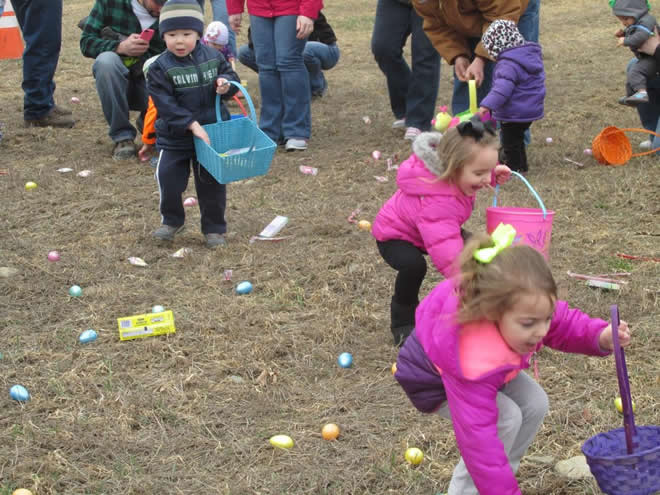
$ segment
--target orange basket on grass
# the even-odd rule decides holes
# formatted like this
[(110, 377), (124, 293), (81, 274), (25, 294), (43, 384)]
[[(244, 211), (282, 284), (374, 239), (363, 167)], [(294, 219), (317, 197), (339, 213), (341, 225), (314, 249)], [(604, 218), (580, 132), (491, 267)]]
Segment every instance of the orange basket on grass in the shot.
[(635, 128), (628, 128), (620, 129), (615, 126), (608, 126), (599, 133), (592, 141), (592, 152), (597, 161), (603, 164), (613, 166), (619, 166), (624, 165), (633, 157), (637, 157), (654, 153), (660, 149), (660, 147), (652, 150), (633, 154), (631, 144), (628, 137), (623, 133), (627, 131), (648, 133), (660, 137), (660, 134), (645, 129)]

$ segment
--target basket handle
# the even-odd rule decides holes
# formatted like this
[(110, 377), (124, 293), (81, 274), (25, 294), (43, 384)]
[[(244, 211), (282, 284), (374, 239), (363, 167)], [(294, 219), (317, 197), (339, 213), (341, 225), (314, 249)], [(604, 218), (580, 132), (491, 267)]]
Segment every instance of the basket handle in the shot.
[[(536, 191), (526, 179), (519, 173), (515, 171), (510, 172), (522, 181), (526, 185), (537, 201), (539, 205), (542, 210), (544, 219), (545, 219), (547, 215), (547, 211), (545, 206), (542, 200)], [(493, 200), (493, 207), (497, 207), (497, 198), (499, 191), (499, 183), (495, 188), (495, 192)]]
[(620, 345), (618, 333), (619, 321), (619, 314), (617, 305), (612, 305), (610, 309), (611, 315), (611, 320), (612, 336), (619, 389), (622, 402), (622, 406), (624, 419), (624, 428), (626, 441), (626, 445), (628, 454), (632, 454), (636, 445), (632, 442), (635, 434), (634, 414), (632, 408), (632, 401), (624, 351)]
[(476, 114), (478, 109), (477, 106), (477, 95), (476, 80), (472, 79), (468, 81), (469, 99), (469, 110), (472, 115)]
[[(626, 128), (624, 129), (620, 129), (620, 131), (624, 131), (637, 132), (652, 134), (660, 138), (660, 134), (656, 133), (656, 132), (641, 128)], [(651, 154), (656, 152), (660, 150), (660, 147), (654, 149), (643, 152), (635, 153), (630, 156), (632, 157), (638, 157)]]
[[(245, 87), (243, 87), (239, 82), (229, 80), (231, 81), (227, 82), (237, 87), (242, 93), (247, 101), (250, 112), (250, 115), (244, 118), (250, 118), (254, 123), (254, 125), (250, 147), (250, 152), (254, 151), (254, 145), (256, 140), (257, 134), (256, 129), (258, 128), (257, 123), (255, 109), (252, 101)], [(215, 102), (216, 118), (216, 122), (222, 122), (220, 106), (221, 99), (221, 95), (217, 93)]]

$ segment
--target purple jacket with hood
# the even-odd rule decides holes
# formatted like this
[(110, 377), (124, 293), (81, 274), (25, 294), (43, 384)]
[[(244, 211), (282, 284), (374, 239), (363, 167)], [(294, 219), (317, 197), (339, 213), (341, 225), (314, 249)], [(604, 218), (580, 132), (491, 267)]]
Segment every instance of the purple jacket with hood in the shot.
[(545, 77), (541, 46), (532, 42), (527, 42), (523, 45), (514, 47), (503, 50), (498, 56), (493, 75), (491, 89), (486, 97), (481, 101), (480, 105), (491, 110), (492, 115), (497, 121), (512, 122), (530, 122), (538, 120), (544, 117)]
[(497, 391), (517, 372), (529, 367), (532, 356), (544, 345), (566, 352), (602, 356), (610, 354), (599, 349), (599, 336), (608, 323), (602, 320), (592, 318), (578, 310), (569, 308), (566, 302), (558, 300), (548, 334), (539, 344), (535, 352), (520, 356), (520, 362), (515, 365), (503, 360), (498, 363), (499, 356), (493, 356), (492, 361), (495, 365), (475, 378), (466, 377), (463, 372), (471, 364), (461, 361), (459, 353), (459, 338), (462, 326), (455, 321), (459, 302), (456, 292), (455, 279), (442, 281), (420, 304), (416, 313), (416, 328), (407, 339), (398, 356), (395, 377), (415, 406), (423, 412), (433, 412), (443, 405), (444, 400), (448, 401), (457, 445), (480, 495), (520, 495), (521, 493), (502, 444), (497, 435), (498, 410), (496, 400)]
[(383, 206), (372, 224), (372, 234), (379, 241), (386, 241), (395, 239), (407, 241), (429, 254), (436, 268), (447, 278), (457, 272), (454, 263), (463, 248), (463, 240), (461, 236), (461, 227), (469, 218), (474, 207), (475, 195), (467, 196), (454, 184), (437, 178), (445, 169), (435, 149), (442, 136), (438, 133), (421, 133), (413, 143), (413, 154), (399, 166), (397, 177), (398, 190)]

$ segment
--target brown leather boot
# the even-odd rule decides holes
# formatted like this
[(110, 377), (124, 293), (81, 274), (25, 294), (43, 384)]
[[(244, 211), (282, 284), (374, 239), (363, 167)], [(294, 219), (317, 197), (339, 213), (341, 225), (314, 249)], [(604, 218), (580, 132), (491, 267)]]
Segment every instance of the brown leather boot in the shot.
[(60, 113), (53, 107), (46, 115), (40, 118), (32, 120), (25, 119), (24, 121), (25, 127), (46, 127), (69, 128), (73, 127), (75, 124), (75, 120), (69, 115), (64, 115)]

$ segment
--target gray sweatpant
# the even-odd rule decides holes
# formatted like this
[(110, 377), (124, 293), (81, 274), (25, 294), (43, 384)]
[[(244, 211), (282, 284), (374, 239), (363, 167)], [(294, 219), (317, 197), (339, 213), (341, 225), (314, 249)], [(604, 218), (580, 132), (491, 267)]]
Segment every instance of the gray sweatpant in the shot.
[(657, 71), (655, 58), (647, 55), (644, 55), (629, 66), (627, 73), (626, 91), (628, 97), (640, 90), (647, 89), (647, 82), (656, 75)]
[[(499, 412), (497, 425), (498, 435), (503, 444), (513, 472), (516, 473), (522, 457), (533, 440), (548, 411), (548, 398), (541, 386), (524, 372), (520, 372), (517, 376), (502, 388), (497, 395), (497, 404)], [(448, 495), (479, 495), (462, 457), (453, 472), (448, 491)], [(451, 420), (448, 404), (444, 404), (438, 411), (441, 416)]]

